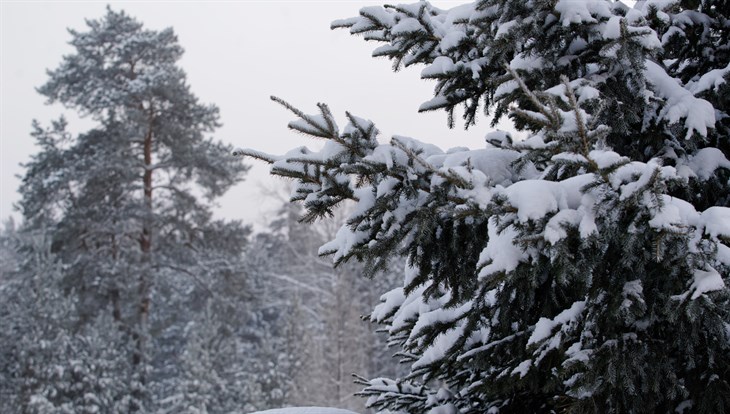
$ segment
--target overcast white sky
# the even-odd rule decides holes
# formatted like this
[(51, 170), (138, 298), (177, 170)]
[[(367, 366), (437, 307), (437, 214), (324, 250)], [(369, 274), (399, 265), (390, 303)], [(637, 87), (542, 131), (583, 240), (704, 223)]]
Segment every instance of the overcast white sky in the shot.
[[(420, 67), (393, 73), (389, 61), (370, 57), (375, 46), (342, 30), (333, 31), (328, 28), (332, 20), (355, 16), (361, 6), (385, 3), (361, 0), (335, 1), (273, 1), (184, 2), (178, 1), (108, 2), (115, 10), (123, 9), (153, 30), (172, 26), (186, 52), (180, 63), (187, 74), (192, 90), (204, 102), (219, 105), (223, 125), (213, 136), (234, 145), (279, 154), (302, 144), (314, 149), (320, 144), (288, 130), (286, 126), (293, 116), (268, 98), (271, 94), (281, 97), (308, 113), (316, 112), (316, 102), (326, 102), (344, 126), (344, 110), (375, 121), (384, 142), (393, 134), (407, 135), (448, 148), (456, 146), (483, 147), (483, 138), (489, 127), (485, 119), (467, 132), (460, 126), (450, 131), (446, 126), (446, 116), (443, 112), (417, 114), (418, 105), (431, 97), (433, 83), (419, 79)], [(90, 121), (79, 119), (59, 105), (47, 106), (34, 89), (46, 81), (45, 70), (58, 66), (63, 54), (72, 53), (66, 27), (85, 30), (84, 18), (98, 18), (104, 14), (106, 2), (37, 2), (33, 1), (11, 2), (0, 0), (0, 219), (4, 220), (11, 214), (20, 181), (14, 176), (24, 171), (18, 164), (26, 161), (36, 149), (29, 135), (31, 120), (35, 118), (45, 124), (63, 114), (69, 118), (72, 130), (80, 131), (88, 128)], [(266, 165), (251, 161), (255, 165), (245, 181), (232, 189), (220, 202), (219, 213), (227, 218), (239, 218), (251, 223), (262, 224), (273, 205), (260, 194), (260, 187), (271, 187), (277, 180), (268, 177)], [(450, 8), (465, 1), (432, 1), (437, 7)]]

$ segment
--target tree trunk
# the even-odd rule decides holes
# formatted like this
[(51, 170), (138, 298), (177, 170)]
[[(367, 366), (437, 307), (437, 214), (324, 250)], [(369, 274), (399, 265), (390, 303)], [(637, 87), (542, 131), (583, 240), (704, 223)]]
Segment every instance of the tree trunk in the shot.
[(150, 115), (148, 129), (144, 139), (143, 147), (144, 167), (143, 181), (144, 201), (145, 208), (140, 241), (140, 247), (142, 254), (142, 267), (139, 274), (138, 287), (139, 300), (138, 307), (138, 323), (136, 339), (136, 351), (132, 363), (137, 367), (140, 384), (143, 388), (146, 383), (146, 354), (145, 350), (148, 331), (148, 322), (151, 302), (150, 297), (150, 284), (152, 236), (152, 171), (152, 145), (153, 141), (152, 120), (152, 115)]
[[(139, 285), (140, 304), (139, 311), (140, 328), (146, 335), (146, 328), (149, 312), (150, 303), (149, 292), (149, 271), (150, 263), (152, 228), (151, 222), (152, 204), (152, 131), (150, 127), (144, 141), (144, 164), (145, 168), (143, 180), (144, 188), (145, 216), (143, 220), (143, 226), (141, 244), (144, 265), (143, 270), (140, 274)], [(139, 345), (144, 343), (142, 338)]]
[(337, 406), (341, 408), (343, 400), (342, 392), (343, 372), (343, 351), (344, 322), (345, 316), (342, 301), (342, 293), (340, 287), (342, 274), (340, 272), (336, 272), (334, 276), (335, 278), (335, 287), (334, 294), (336, 299), (337, 319), (337, 349), (336, 386)]

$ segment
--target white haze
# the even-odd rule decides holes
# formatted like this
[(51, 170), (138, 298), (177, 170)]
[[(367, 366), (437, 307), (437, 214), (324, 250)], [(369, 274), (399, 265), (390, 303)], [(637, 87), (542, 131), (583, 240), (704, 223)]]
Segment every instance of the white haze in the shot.
[[(478, 148), (484, 145), (483, 136), (491, 129), (485, 120), (465, 132), (461, 123), (452, 131), (446, 127), (446, 115), (442, 112), (418, 114), (417, 107), (432, 96), (433, 83), (419, 79), (420, 67), (393, 73), (389, 61), (370, 57), (375, 44), (367, 43), (343, 30), (330, 31), (330, 21), (356, 15), (360, 7), (381, 2), (352, 1), (169, 2), (111, 2), (114, 10), (123, 9), (153, 30), (173, 26), (186, 53), (181, 62), (193, 91), (204, 102), (219, 105), (223, 125), (213, 136), (231, 144), (277, 154), (299, 145), (317, 148), (320, 143), (308, 141), (285, 127), (294, 116), (268, 99), (270, 95), (279, 96), (308, 113), (316, 112), (316, 102), (325, 102), (344, 124), (344, 111), (373, 120), (381, 131), (381, 140), (387, 140), (393, 134), (407, 135), (445, 147), (464, 146)], [(45, 124), (65, 113), (73, 131), (83, 131), (93, 124), (58, 105), (47, 106), (34, 89), (46, 81), (45, 69), (56, 68), (64, 54), (72, 53), (66, 28), (85, 30), (84, 18), (100, 18), (107, 3), (87, 2), (3, 2), (1, 6), (0, 89), (0, 219), (18, 215), (11, 206), (20, 199), (17, 192), (23, 170), (19, 163), (27, 161), (36, 150), (29, 134), (31, 121), (35, 118)], [(230, 190), (221, 200), (218, 214), (259, 224), (278, 202), (262, 194), (262, 188), (274, 188), (279, 180), (268, 177), (266, 165), (249, 160), (253, 167), (244, 182)], [(453, 7), (463, 1), (437, 1), (431, 3), (444, 8)]]

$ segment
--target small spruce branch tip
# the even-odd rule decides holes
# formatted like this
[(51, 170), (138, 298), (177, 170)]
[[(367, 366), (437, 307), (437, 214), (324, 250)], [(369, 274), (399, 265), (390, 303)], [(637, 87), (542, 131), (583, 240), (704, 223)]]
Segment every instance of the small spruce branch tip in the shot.
[(244, 148), (246, 149), (236, 148), (231, 154), (232, 156), (239, 157), (249, 157), (263, 161), (269, 164), (272, 164), (278, 160), (278, 157), (258, 151), (252, 149)]
[(326, 129), (324, 128), (311, 117), (284, 100), (275, 96), (271, 96), (270, 99), (280, 104), (303, 120), (309, 125), (315, 129), (315, 131), (300, 128), (290, 122), (289, 128), (313, 136), (322, 138), (331, 139), (343, 145), (347, 145), (339, 136), (336, 124), (330, 111), (326, 104), (318, 103), (317, 105), (320, 110), (321, 114), (327, 125)]
[[(569, 104), (574, 113), (575, 117), (578, 135), (581, 140), (579, 148), (579, 153), (587, 160), (590, 172), (600, 175), (604, 182), (608, 183), (609, 179), (605, 172), (600, 168), (596, 162), (590, 155), (592, 145), (610, 132), (610, 128), (604, 125), (600, 125), (594, 128), (590, 128), (584, 121), (581, 109), (569, 80), (565, 75), (561, 75), (560, 79), (565, 88), (565, 92)], [(549, 100), (549, 107), (543, 104), (535, 93), (529, 89), (519, 74), (512, 68), (506, 64), (504, 66), (518, 84), (522, 91), (541, 113), (548, 119), (549, 123), (545, 123), (544, 126), (554, 131), (558, 131), (563, 120), (553, 102)], [(511, 110), (516, 116), (531, 118), (522, 110), (516, 108)]]
[[(287, 178), (293, 178), (305, 183), (321, 185), (323, 178), (330, 183), (336, 183), (337, 181), (328, 170), (339, 168), (339, 165), (330, 160), (320, 160), (304, 158), (286, 158), (282, 156), (275, 156), (251, 149), (243, 149), (239, 148), (232, 151), (231, 155), (237, 157), (243, 157), (247, 156), (271, 164), (284, 159), (288, 162), (298, 163), (304, 166), (303, 171), (291, 170), (272, 166), (272, 174)], [(295, 124), (289, 123), (289, 128), (313, 137), (330, 139), (347, 148), (353, 152), (362, 156), (361, 151), (339, 135), (337, 125), (331, 112), (326, 104), (321, 103), (317, 105), (323, 118), (327, 124), (327, 128), (323, 128), (321, 124), (316, 122), (313, 118), (284, 100), (272, 95), (270, 99), (280, 104), (306, 122), (313, 130), (299, 127)], [(363, 129), (352, 115), (347, 113), (348, 119), (365, 135), (369, 136), (373, 128)], [(350, 192), (337, 194), (338, 202), (348, 199), (358, 202), (359, 198)], [(323, 167), (319, 169), (315, 169), (314, 173), (309, 173), (309, 165)], [(306, 219), (311, 213), (304, 217), (304, 221), (312, 221)]]

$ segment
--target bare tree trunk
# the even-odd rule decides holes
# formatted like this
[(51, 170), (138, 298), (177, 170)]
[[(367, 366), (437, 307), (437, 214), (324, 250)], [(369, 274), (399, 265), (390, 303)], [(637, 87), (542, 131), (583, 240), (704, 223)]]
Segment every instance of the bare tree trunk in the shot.
[(341, 275), (338, 273), (335, 274), (335, 291), (337, 315), (336, 313), (337, 321), (337, 351), (336, 384), (337, 406), (341, 407), (343, 399), (342, 394), (343, 347), (344, 323), (345, 316), (343, 307), (340, 287), (341, 279)]
[(150, 114), (148, 129), (144, 139), (143, 148), (144, 165), (143, 184), (144, 204), (145, 208), (140, 243), (140, 247), (142, 254), (142, 268), (139, 274), (138, 285), (139, 300), (138, 305), (138, 324), (136, 332), (136, 349), (133, 359), (133, 363), (137, 368), (138, 377), (141, 389), (137, 391), (138, 398), (143, 398), (143, 389), (146, 384), (146, 344), (148, 332), (148, 322), (151, 302), (150, 297), (150, 283), (152, 236), (152, 185), (153, 181), (152, 156), (153, 133), (152, 128), (152, 115)]
[(152, 131), (151, 124), (144, 140), (144, 165), (145, 169), (143, 178), (144, 190), (145, 216), (143, 220), (142, 238), (140, 243), (143, 256), (143, 270), (140, 274), (139, 279), (139, 319), (141, 334), (138, 343), (138, 350), (142, 353), (144, 345), (144, 338), (146, 331), (150, 305), (149, 288), (149, 276), (148, 274), (151, 260), (150, 256), (152, 243), (151, 239), (152, 235), (151, 223), (152, 203)]

